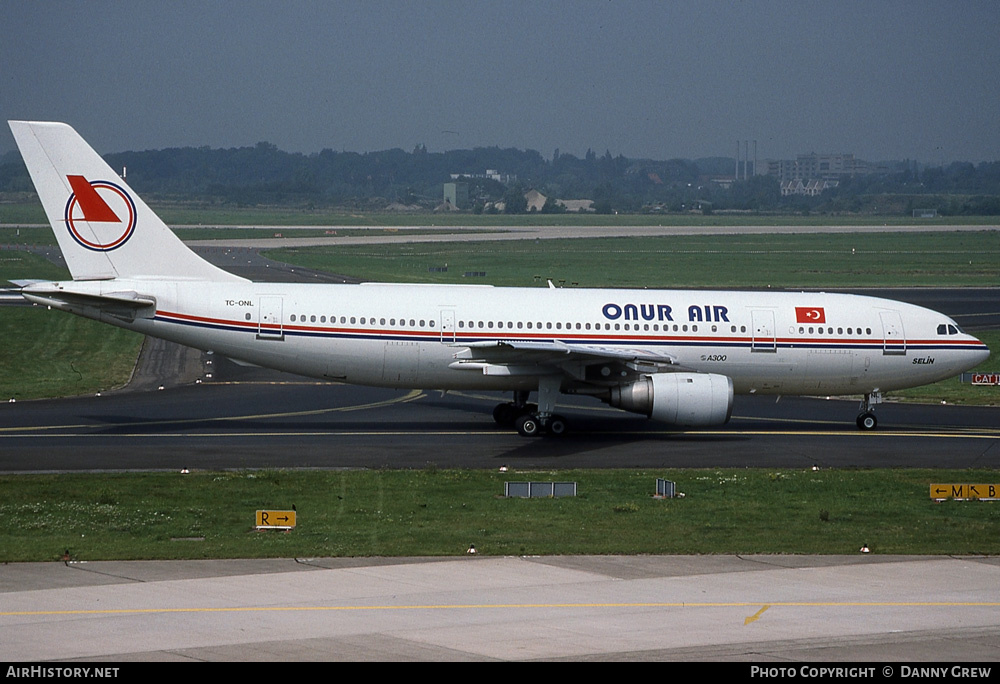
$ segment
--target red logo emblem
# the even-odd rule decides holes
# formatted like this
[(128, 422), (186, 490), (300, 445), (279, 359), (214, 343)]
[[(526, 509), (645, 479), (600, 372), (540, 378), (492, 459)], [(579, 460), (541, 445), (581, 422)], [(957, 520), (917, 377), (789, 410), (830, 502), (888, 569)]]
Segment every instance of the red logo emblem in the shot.
[(796, 323), (826, 323), (824, 307), (795, 307), (796, 319)]
[(136, 223), (136, 209), (134, 201), (122, 187), (109, 181), (88, 181), (84, 176), (66, 176), (73, 191), (68, 200), (65, 211), (65, 223), (74, 240), (82, 246), (93, 251), (111, 251), (123, 245), (133, 234)]

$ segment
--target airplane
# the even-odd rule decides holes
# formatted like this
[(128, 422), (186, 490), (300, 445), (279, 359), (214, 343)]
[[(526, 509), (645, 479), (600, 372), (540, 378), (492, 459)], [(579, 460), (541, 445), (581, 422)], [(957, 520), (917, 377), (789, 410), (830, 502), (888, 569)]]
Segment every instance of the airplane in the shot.
[(235, 361), (343, 383), (405, 389), (511, 391), (512, 400), (495, 406), (493, 420), (525, 436), (562, 435), (568, 423), (556, 410), (560, 394), (589, 395), (609, 405), (679, 428), (718, 426), (730, 420), (735, 395), (862, 395), (856, 426), (865, 431), (877, 427), (875, 409), (884, 392), (936, 382), (967, 370), (989, 358), (989, 348), (945, 315), (907, 303), (866, 296), (809, 292), (557, 288), (553, 286), (528, 288), (384, 283), (304, 284), (251, 282), (208, 263), (185, 245), (71, 126), (63, 123), (10, 121), (10, 126), (73, 279), (59, 282), (20, 281), (22, 295), (31, 302), (229, 357)]

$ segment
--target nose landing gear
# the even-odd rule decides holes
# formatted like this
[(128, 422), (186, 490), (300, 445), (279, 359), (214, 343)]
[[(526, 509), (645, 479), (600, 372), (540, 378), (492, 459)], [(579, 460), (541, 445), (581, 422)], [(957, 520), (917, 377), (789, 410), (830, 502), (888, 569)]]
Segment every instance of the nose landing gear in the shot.
[(882, 402), (882, 396), (880, 391), (877, 389), (869, 393), (865, 394), (861, 401), (859, 408), (859, 414), (856, 420), (857, 427), (862, 430), (868, 431), (873, 430), (877, 427), (878, 422), (874, 410), (874, 406)]

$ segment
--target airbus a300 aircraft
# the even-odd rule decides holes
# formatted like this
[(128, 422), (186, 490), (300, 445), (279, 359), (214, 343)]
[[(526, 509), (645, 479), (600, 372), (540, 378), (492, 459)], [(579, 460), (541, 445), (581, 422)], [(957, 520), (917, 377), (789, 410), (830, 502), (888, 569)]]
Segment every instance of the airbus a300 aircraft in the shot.
[[(580, 289), (367, 283), (358, 285), (254, 283), (219, 269), (191, 251), (68, 124), (11, 121), (10, 126), (74, 280), (22, 283), (22, 294), (30, 301), (253, 364), (339, 382), (396, 388), (501, 390), (513, 392), (513, 401), (496, 406), (494, 419), (526, 436), (564, 433), (567, 422), (555, 412), (559, 393), (590, 395), (608, 404), (674, 426), (714, 426), (729, 421), (735, 394), (862, 394), (858, 427), (876, 428), (875, 406), (882, 392), (932, 383), (969, 369), (988, 358), (989, 349), (946, 316), (924, 308), (885, 299), (839, 294), (717, 291)], [(537, 403), (528, 403), (530, 392), (537, 392)]]

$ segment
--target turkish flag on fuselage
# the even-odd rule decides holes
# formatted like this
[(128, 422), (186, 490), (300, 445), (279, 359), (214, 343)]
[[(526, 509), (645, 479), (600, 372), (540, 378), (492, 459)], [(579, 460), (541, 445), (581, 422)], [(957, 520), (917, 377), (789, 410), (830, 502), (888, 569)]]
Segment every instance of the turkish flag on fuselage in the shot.
[(826, 323), (824, 307), (795, 307), (796, 317), (796, 322), (801, 323)]

